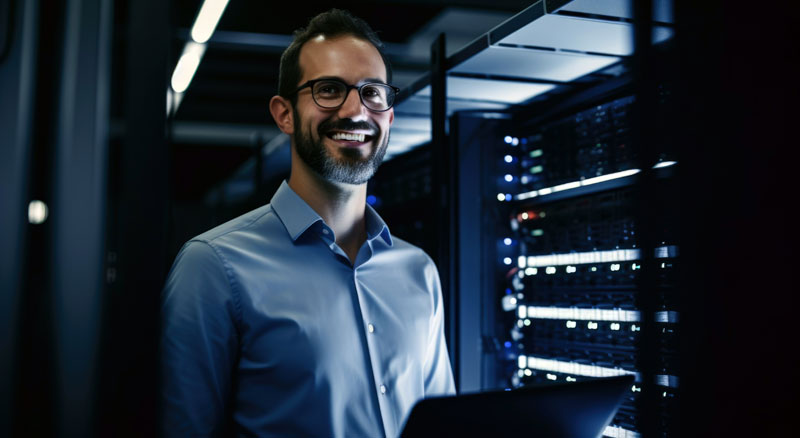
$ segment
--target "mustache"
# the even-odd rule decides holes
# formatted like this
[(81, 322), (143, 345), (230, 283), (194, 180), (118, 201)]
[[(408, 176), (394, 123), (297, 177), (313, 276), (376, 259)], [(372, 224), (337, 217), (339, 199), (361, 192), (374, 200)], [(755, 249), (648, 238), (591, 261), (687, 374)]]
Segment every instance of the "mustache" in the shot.
[(354, 121), (351, 119), (338, 119), (334, 120), (328, 119), (321, 123), (318, 127), (318, 133), (321, 135), (333, 130), (345, 131), (364, 130), (368, 130), (375, 134), (381, 131), (380, 130), (376, 123), (371, 121)]

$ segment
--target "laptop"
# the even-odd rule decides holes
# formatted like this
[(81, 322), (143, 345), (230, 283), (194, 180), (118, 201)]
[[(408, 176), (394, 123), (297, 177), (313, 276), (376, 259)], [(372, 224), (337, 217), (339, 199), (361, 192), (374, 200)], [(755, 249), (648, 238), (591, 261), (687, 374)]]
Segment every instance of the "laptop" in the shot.
[(566, 437), (600, 437), (613, 418), (624, 399), (630, 393), (635, 376), (626, 375), (577, 382), (551, 383), (527, 386), (508, 391), (493, 391), (454, 396), (434, 397), (421, 400), (414, 406), (407, 419), (401, 434), (402, 438), (456, 436)]

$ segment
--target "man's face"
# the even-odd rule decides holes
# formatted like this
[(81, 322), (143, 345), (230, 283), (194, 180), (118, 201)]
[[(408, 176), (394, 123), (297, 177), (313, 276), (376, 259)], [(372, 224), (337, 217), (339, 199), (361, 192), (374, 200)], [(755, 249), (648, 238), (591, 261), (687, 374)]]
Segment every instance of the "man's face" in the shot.
[[(389, 131), (393, 118), (393, 109), (383, 112), (373, 112), (362, 104), (357, 90), (350, 90), (343, 105), (335, 109), (326, 109), (318, 106), (313, 100), (310, 88), (305, 88), (297, 94), (297, 104), (293, 107), (295, 144), (298, 155), (308, 167), (325, 179), (334, 182), (353, 184), (363, 184), (374, 174), (383, 159), (389, 139)], [(360, 85), (366, 82), (386, 82), (386, 69), (378, 50), (368, 42), (351, 36), (341, 36), (331, 39), (317, 37), (307, 42), (302, 48), (299, 61), (303, 74), (299, 85), (313, 79), (334, 78), (351, 85)], [(348, 140), (344, 134), (364, 134), (364, 141)]]

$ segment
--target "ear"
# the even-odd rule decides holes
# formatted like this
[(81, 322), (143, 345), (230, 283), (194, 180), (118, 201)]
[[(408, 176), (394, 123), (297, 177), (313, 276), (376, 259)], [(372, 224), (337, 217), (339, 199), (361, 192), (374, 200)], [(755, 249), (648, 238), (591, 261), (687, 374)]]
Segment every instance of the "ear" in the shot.
[(271, 97), (269, 105), (269, 110), (279, 129), (284, 133), (291, 136), (294, 132), (294, 126), (292, 106), (290, 101), (278, 95)]
[(393, 122), (394, 118), (394, 108), (393, 106), (390, 110), (390, 117), (389, 121), (390, 127)]

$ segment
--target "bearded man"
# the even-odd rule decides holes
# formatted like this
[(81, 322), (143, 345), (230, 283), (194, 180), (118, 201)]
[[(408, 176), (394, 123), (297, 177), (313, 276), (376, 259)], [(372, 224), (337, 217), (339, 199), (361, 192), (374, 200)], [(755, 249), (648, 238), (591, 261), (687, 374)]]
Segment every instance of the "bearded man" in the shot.
[(161, 355), (162, 371), (163, 432), (167, 436), (202, 436), (225, 435), (300, 437), (364, 437), (397, 436), (414, 403), (427, 396), (454, 394), (453, 378), (443, 331), (443, 305), (437, 267), (422, 250), (394, 236), (379, 215), (366, 202), (366, 183), (380, 165), (388, 144), (397, 88), (390, 85), (391, 71), (377, 36), (364, 21), (338, 9), (315, 16), (306, 29), (300, 29), (280, 60), (279, 95), (272, 98), (268, 107), (279, 129), (291, 137), (291, 172), (268, 204), (189, 240), (177, 256), (164, 289)]

